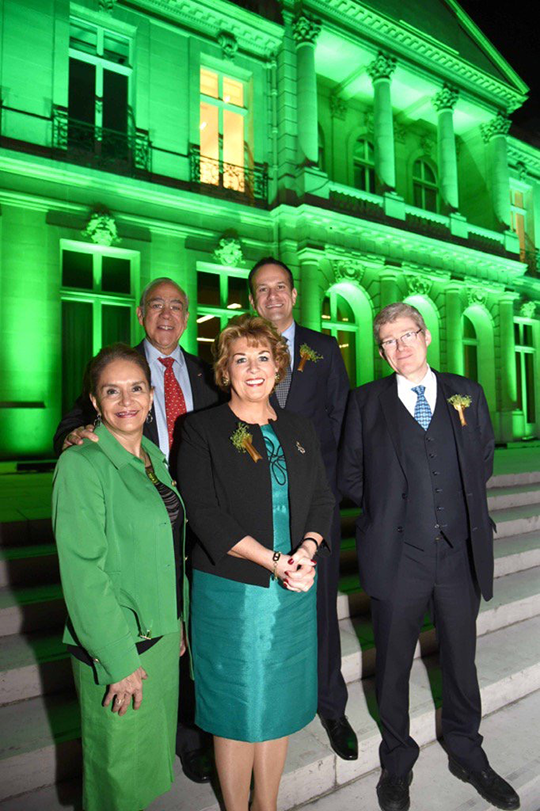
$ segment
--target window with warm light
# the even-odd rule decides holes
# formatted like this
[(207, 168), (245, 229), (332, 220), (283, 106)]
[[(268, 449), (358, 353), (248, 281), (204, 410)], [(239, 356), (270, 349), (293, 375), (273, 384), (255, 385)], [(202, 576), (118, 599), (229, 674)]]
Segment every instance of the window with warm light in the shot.
[(336, 338), (344, 360), (351, 386), (357, 385), (357, 357), (356, 346), (357, 328), (355, 316), (352, 308), (345, 298), (338, 291), (331, 289), (323, 301), (321, 317), (321, 331)]
[(197, 271), (197, 330), (198, 356), (208, 362), (212, 363), (211, 346), (215, 337), (226, 325), (232, 316), (248, 311), (249, 307), (247, 280), (247, 274), (235, 272), (219, 272), (210, 269)]
[(518, 237), (520, 249), (520, 257), (521, 261), (526, 261), (528, 251), (534, 251), (534, 244), (527, 234), (526, 192), (514, 188), (510, 188), (511, 206), (511, 227)]
[(241, 192), (245, 192), (246, 147), (245, 138), (245, 123), (247, 112), (245, 105), (245, 82), (205, 67), (200, 68), (200, 182), (215, 185)]
[(438, 191), (437, 178), (434, 169), (426, 160), (419, 159), (414, 162), (412, 174), (413, 180), (413, 203), (415, 207), (437, 213), (439, 208), (438, 199)]
[(523, 411), (525, 419), (525, 425), (530, 436), (534, 433), (536, 420), (536, 356), (534, 336), (534, 324), (524, 319), (516, 319), (514, 324), (515, 338), (516, 368), (517, 396), (517, 408)]
[(365, 139), (359, 139), (355, 142), (353, 157), (354, 179), (354, 187), (360, 190), (375, 193), (375, 173), (374, 148), (372, 143)]

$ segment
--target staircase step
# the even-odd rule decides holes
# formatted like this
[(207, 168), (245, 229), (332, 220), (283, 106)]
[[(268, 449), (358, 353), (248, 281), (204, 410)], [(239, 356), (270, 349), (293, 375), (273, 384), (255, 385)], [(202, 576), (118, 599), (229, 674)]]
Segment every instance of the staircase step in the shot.
[(540, 530), (540, 503), (536, 503), (526, 505), (491, 511), (491, 517), (498, 527), (494, 538), (501, 538)]
[(60, 634), (38, 633), (25, 636), (17, 634), (3, 638), (0, 648), (0, 704), (4, 704), (36, 697), (40, 695), (69, 691), (73, 689), (72, 675), (69, 657)]
[(40, 584), (59, 580), (59, 572), (56, 545), (43, 543), (38, 545), (5, 547), (0, 549), (0, 587), (11, 585)]
[(61, 587), (57, 583), (28, 587), (15, 587), (7, 586), (0, 589), (0, 637), (9, 636), (13, 634), (30, 633), (60, 626), (65, 621), (66, 613)]
[(531, 483), (504, 487), (490, 487), (488, 490), (488, 505), (489, 511), (540, 503), (540, 483)]

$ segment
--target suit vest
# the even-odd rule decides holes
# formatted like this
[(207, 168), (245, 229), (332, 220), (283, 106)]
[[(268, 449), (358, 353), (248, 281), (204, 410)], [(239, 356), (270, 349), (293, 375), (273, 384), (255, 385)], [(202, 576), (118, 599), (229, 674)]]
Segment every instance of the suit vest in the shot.
[(454, 435), (448, 412), (439, 387), (435, 411), (427, 431), (423, 429), (400, 401), (399, 410), (400, 432), (408, 484), (407, 503), (407, 512), (404, 541), (424, 551), (443, 536), (453, 546), (466, 544), (468, 536), (468, 516)]

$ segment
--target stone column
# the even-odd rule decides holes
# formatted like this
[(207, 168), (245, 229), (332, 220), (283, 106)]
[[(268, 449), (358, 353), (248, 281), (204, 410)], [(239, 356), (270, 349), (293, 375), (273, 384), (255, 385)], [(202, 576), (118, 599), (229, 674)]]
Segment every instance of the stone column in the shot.
[(396, 59), (379, 51), (376, 59), (366, 69), (372, 80), (374, 89), (374, 145), (375, 167), (378, 188), (381, 193), (394, 190), (396, 185), (395, 174), (395, 162), (393, 116), (391, 98), (391, 76), (396, 67)]
[(458, 91), (445, 83), (442, 90), (433, 98), (433, 103), (438, 115), (438, 151), (439, 189), (445, 211), (449, 213), (457, 211), (459, 204), (458, 182), (456, 149), (453, 122), (453, 110), (458, 98)]
[(502, 293), (499, 300), (499, 344), (500, 358), (499, 362), (501, 407), (500, 418), (500, 436), (496, 438), (500, 441), (510, 441), (514, 440), (513, 423), (513, 413), (517, 406), (517, 382), (515, 352), (514, 317), (514, 300), (517, 294), (511, 293)]
[(301, 260), (299, 277), (300, 279), (299, 290), (301, 325), (319, 332), (321, 328), (321, 299), (320, 276), (318, 262), (315, 258), (307, 257)]
[(510, 187), (510, 180), (507, 151), (507, 135), (511, 125), (510, 119), (500, 111), (493, 120), (482, 126), (483, 140), (488, 144), (491, 175), (491, 190), (495, 214), (501, 230), (509, 230), (511, 226)]
[(461, 289), (459, 285), (448, 285), (445, 292), (446, 300), (446, 370), (453, 373), (463, 375), (464, 371), (463, 328), (462, 318), (463, 312), (463, 308), (460, 293)]
[(293, 36), (296, 43), (297, 67), (297, 120), (298, 142), (298, 160), (300, 164), (309, 165), (318, 165), (318, 124), (317, 101), (317, 85), (315, 67), (315, 43), (321, 28), (320, 23), (301, 14), (293, 22)]

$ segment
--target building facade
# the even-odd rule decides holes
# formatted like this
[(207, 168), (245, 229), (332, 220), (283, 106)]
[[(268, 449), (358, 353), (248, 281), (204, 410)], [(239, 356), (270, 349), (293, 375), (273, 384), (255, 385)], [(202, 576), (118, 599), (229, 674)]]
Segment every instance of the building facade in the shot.
[(244, 0), (4, 0), (1, 22), (0, 217), (0, 446), (3, 459), (50, 457), (51, 439), (61, 414), (79, 392), (85, 363), (102, 345), (118, 339), (136, 343), (142, 335), (134, 313), (142, 287), (155, 276), (175, 277), (190, 297), (190, 320), (183, 342), (186, 349), (208, 358), (212, 339), (231, 316), (248, 308), (246, 277), (252, 262), (270, 253), (291, 266), (299, 292), (298, 321), (338, 338), (353, 387), (387, 373), (371, 338), (374, 313), (387, 304), (401, 299), (419, 307), (433, 336), (428, 356), (433, 367), (474, 377), (484, 386), (499, 443), (540, 436), (540, 150), (511, 131), (511, 114), (526, 100), (527, 87), (454, 0), (397, 2), (393, 0), (307, 0), (303, 3)]

